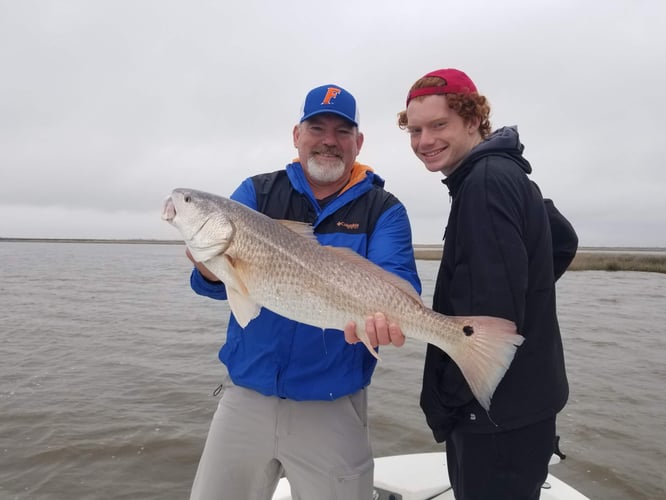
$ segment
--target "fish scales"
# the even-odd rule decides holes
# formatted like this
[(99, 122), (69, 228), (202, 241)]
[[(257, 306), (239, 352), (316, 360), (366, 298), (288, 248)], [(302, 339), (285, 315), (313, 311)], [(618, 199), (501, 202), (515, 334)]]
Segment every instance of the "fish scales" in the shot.
[(342, 329), (350, 319), (359, 325), (358, 334), (372, 354), (377, 356), (364, 331), (365, 318), (377, 312), (383, 312), (389, 321), (399, 324), (406, 337), (413, 338), (435, 345), (444, 351), (458, 364), (473, 393), (484, 408), (489, 409), (491, 397), (524, 339), (518, 334), (514, 323), (504, 319), (484, 316), (468, 317), (447, 316), (433, 311), (425, 306), (411, 285), (349, 250), (321, 246), (314, 237), (311, 226), (287, 221), (277, 221), (230, 199), (197, 190), (175, 189), (165, 203), (163, 218), (178, 228), (194, 259), (201, 262), (226, 285), (230, 308), (243, 327), (257, 315), (262, 306), (290, 319), (322, 328)]
[[(264, 249), (257, 252), (236, 251), (233, 242), (229, 249), (230, 255), (248, 255), (247, 259), (240, 257), (237, 269), (253, 298), (266, 307), (298, 321), (320, 327), (342, 329), (348, 320), (353, 320), (360, 324), (364, 323), (366, 316), (380, 310), (390, 318), (409, 325), (412, 316), (417, 321), (424, 309), (413, 300), (381, 280), (375, 275), (353, 262), (341, 262), (337, 255), (305, 238), (295, 239), (292, 231), (279, 225), (272, 225), (272, 233), (239, 235), (239, 239), (243, 239), (242, 248)], [(266, 242), (271, 240), (279, 242), (278, 249)], [(271, 274), (274, 279), (266, 279)]]

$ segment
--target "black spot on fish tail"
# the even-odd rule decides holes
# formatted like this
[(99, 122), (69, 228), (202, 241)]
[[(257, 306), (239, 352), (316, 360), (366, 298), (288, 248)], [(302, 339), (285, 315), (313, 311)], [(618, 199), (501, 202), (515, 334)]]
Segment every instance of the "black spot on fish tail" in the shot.
[(466, 325), (463, 327), (463, 331), (465, 335), (469, 337), (470, 336), (474, 334), (474, 330), (473, 326), (469, 325)]

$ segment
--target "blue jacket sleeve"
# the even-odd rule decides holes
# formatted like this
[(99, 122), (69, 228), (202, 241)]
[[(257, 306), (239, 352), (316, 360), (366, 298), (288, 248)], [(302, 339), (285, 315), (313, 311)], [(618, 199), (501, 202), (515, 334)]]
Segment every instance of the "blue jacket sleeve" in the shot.
[[(190, 278), (190, 285), (194, 292), (200, 295), (219, 300), (226, 300), (227, 296), (224, 284), (220, 282), (212, 282), (205, 279), (195, 266), (192, 271)], [(257, 208), (255, 191), (252, 181), (248, 178), (233, 192), (230, 198), (246, 205), (254, 209)]]
[(421, 285), (416, 266), (412, 238), (411, 228), (405, 207), (401, 204), (397, 203), (382, 214), (377, 223), (368, 244), (368, 251), (367, 258), (384, 269), (397, 275), (412, 284), (417, 292), (421, 294)]

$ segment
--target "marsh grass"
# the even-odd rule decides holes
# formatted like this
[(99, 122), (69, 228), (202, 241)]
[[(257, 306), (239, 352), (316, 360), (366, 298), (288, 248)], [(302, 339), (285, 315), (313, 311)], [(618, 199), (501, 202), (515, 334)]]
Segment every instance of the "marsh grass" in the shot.
[(632, 271), (649, 272), (666, 273), (666, 254), (639, 253), (605, 252), (583, 251), (577, 253), (568, 271), (591, 270), (616, 271)]
[[(621, 251), (609, 251), (579, 250), (568, 270), (573, 271), (595, 270), (610, 271), (632, 271), (666, 273), (666, 252), (655, 252), (655, 253), (636, 251), (625, 252)], [(417, 259), (426, 260), (440, 260), (443, 249), (439, 246), (415, 245), (415, 254)]]

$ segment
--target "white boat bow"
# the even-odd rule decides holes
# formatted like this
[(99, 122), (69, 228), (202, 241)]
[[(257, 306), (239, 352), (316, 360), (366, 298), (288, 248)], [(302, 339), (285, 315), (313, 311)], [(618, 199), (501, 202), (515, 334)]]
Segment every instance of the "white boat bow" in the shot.
[[(447, 474), (446, 457), (444, 452), (431, 452), (380, 457), (375, 459), (373, 500), (455, 500)], [(541, 500), (589, 500), (587, 497), (554, 476), (550, 473), (542, 488)], [(287, 479), (282, 477), (271, 500), (291, 500), (291, 490)], [(550, 465), (558, 463), (560, 459), (557, 455), (553, 455)]]

